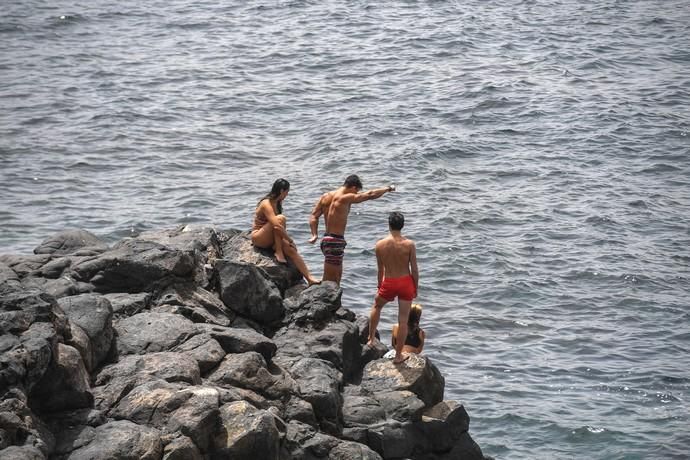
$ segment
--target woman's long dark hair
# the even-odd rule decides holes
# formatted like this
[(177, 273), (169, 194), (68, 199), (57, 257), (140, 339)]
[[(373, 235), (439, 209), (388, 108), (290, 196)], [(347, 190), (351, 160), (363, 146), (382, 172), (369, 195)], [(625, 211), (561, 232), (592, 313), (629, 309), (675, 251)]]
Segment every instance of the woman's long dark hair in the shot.
[[(260, 200), (259, 204), (266, 199), (274, 199), (278, 197), (283, 191), (290, 189), (290, 185), (288, 181), (282, 178), (280, 178), (274, 182), (271, 191)], [(278, 201), (276, 205), (277, 209), (277, 214), (282, 214), (282, 202)]]

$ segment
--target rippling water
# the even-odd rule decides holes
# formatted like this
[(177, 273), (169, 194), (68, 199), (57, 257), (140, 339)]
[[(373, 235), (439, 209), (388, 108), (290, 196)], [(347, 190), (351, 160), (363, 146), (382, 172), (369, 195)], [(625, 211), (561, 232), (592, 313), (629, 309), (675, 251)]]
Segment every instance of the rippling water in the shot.
[[(0, 27), (0, 252), (28, 252), (49, 234), (67, 227), (83, 227), (110, 241), (148, 229), (209, 222), (223, 228), (249, 228), (254, 203), (280, 175), (293, 184), (284, 209), (309, 265), (320, 276), (322, 258), (317, 248), (307, 244), (309, 209), (321, 192), (338, 186), (349, 173), (359, 173), (367, 187), (398, 183), (399, 192), (353, 208), (348, 233), (343, 302), (359, 313), (367, 313), (375, 289), (374, 241), (386, 233), (386, 212), (398, 208), (407, 214), (406, 232), (418, 242), (427, 351), (446, 375), (446, 397), (463, 401), (472, 417), (471, 433), (486, 453), (501, 459), (689, 458), (690, 341), (690, 161), (690, 7), (686, 0), (466, 2), (442, 1), (342, 2), (312, 1), (192, 2), (188, 0), (137, 2), (22, 1), (4, 5)], [(386, 341), (396, 308), (384, 308), (382, 327)]]

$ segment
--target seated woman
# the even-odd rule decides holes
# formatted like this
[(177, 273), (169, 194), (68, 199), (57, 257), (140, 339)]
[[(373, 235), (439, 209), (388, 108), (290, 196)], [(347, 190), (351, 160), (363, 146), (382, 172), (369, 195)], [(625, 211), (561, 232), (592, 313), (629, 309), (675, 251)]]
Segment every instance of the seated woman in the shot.
[(307, 266), (298, 252), (293, 240), (288, 235), (286, 229), (286, 219), (282, 212), (282, 202), (287, 197), (290, 185), (286, 179), (278, 179), (274, 183), (270, 193), (260, 200), (256, 208), (253, 226), (251, 233), (251, 239), (254, 246), (261, 248), (273, 248), (278, 263), (287, 264), (286, 257), (292, 260), (298, 270), (311, 286), (320, 282), (312, 277)]
[[(425, 337), (425, 333), (423, 329), (419, 327), (422, 310), (422, 306), (419, 304), (412, 304), (408, 319), (408, 332), (402, 352), (405, 353), (413, 353), (418, 354), (422, 352), (424, 345)], [(392, 345), (395, 349), (398, 326), (398, 324), (395, 324), (392, 329)]]

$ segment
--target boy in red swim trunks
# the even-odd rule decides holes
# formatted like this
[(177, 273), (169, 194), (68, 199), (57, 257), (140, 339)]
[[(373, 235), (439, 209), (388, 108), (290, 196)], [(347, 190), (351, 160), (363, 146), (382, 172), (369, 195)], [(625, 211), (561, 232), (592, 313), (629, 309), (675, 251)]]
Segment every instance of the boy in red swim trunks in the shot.
[(399, 364), (409, 357), (401, 352), (407, 335), (408, 323), (408, 318), (412, 301), (417, 295), (419, 277), (416, 256), (416, 248), (413, 241), (402, 236), (401, 231), (404, 225), (404, 215), (399, 212), (391, 212), (389, 216), (389, 236), (377, 242), (375, 247), (378, 269), (378, 291), (370, 313), (368, 345), (372, 345), (376, 342), (375, 334), (383, 306), (397, 297), (399, 306), (396, 351), (394, 363)]

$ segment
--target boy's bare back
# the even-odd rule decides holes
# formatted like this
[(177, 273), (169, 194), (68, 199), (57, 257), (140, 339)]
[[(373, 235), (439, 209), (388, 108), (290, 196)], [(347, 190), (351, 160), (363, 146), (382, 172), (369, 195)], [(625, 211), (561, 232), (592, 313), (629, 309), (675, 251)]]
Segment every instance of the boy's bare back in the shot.
[(395, 237), (391, 235), (377, 242), (375, 248), (377, 258), (384, 267), (384, 272), (386, 277), (393, 278), (404, 276), (410, 274), (410, 265), (413, 260), (415, 253), (415, 245), (413, 241), (404, 237)]

